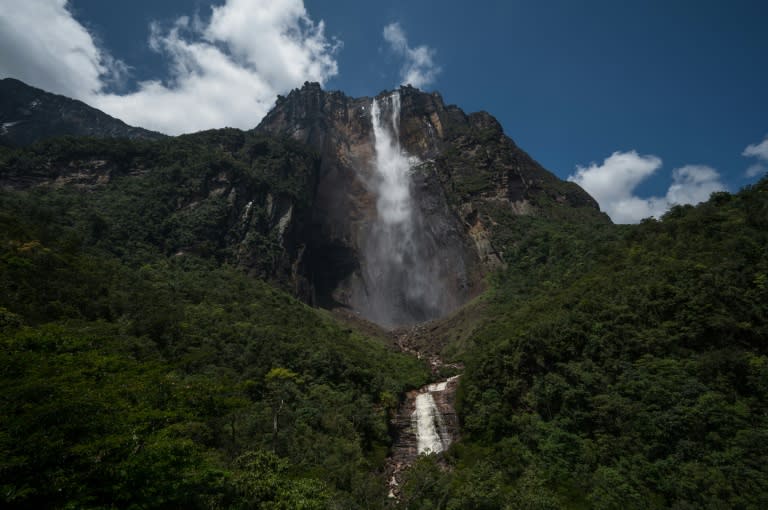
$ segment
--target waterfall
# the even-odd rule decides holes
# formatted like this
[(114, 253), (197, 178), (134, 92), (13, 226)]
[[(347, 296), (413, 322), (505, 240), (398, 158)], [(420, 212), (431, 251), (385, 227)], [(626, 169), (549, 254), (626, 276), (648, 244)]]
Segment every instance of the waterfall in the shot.
[(460, 376), (456, 375), (435, 383), (429, 384), (407, 394), (407, 398), (398, 412), (394, 422), (396, 433), (396, 437), (388, 463), (387, 471), (389, 480), (390, 497), (397, 499), (400, 494), (401, 473), (415, 462), (419, 455), (439, 454), (447, 450), (453, 442), (459, 439), (459, 425), (454, 406)]
[[(442, 416), (437, 407), (434, 398), (429, 390), (428, 392), (419, 394), (415, 400), (415, 410), (413, 416), (413, 420), (415, 425), (417, 440), (417, 453), (441, 453), (448, 445), (443, 443), (442, 437), (446, 436), (444, 431), (445, 425), (441, 423)], [(450, 441), (447, 437), (445, 441)]]
[[(452, 406), (446, 404), (446, 396), (450, 386), (453, 393), (460, 376), (454, 376), (439, 382), (430, 384), (421, 389), (414, 402), (414, 411), (411, 418), (412, 424), (416, 434), (417, 442), (417, 453), (440, 453), (450, 445), (452, 436), (450, 430), (445, 421), (444, 412), (449, 411), (452, 415), (454, 412)], [(435, 400), (435, 394), (442, 403), (439, 407)]]
[(412, 168), (420, 163), (417, 158), (409, 156), (400, 144), (400, 121), (401, 99), (398, 91), (372, 102), (371, 113), (375, 153), (372, 188), (375, 193), (377, 217), (366, 234), (364, 274), (366, 298), (365, 316), (386, 327), (402, 326), (436, 318), (449, 306), (446, 301), (450, 299), (440, 276), (440, 265), (434, 242), (434, 235), (429, 233), (412, 193)]
[(373, 100), (371, 111), (375, 144), (376, 160), (375, 169), (379, 179), (377, 203), (377, 210), (380, 222), (384, 228), (385, 232), (396, 244), (393, 254), (397, 257), (402, 255), (412, 240), (412, 216), (409, 175), (411, 162), (402, 149), (399, 142), (400, 98), (399, 93), (395, 93), (388, 98), (391, 103), (391, 117), (388, 122), (382, 119), (381, 107), (376, 99)]

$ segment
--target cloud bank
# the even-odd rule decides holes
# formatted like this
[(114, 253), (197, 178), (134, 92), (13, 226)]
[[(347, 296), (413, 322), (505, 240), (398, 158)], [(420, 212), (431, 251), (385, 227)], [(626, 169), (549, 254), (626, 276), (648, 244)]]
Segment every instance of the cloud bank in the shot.
[(575, 174), (569, 176), (568, 180), (577, 183), (598, 201), (602, 210), (608, 214), (615, 223), (636, 223), (646, 217), (659, 217), (673, 205), (694, 204), (707, 200), (712, 192), (726, 190), (720, 180), (720, 174), (714, 169), (704, 165), (687, 165), (674, 170), (672, 174), (673, 181), (664, 197), (652, 197), (642, 198), (633, 193), (640, 183), (655, 173), (662, 165), (662, 159), (652, 155), (640, 155), (636, 151), (622, 152), (617, 151), (603, 161), (601, 165), (594, 163), (586, 167), (578, 166)]
[(441, 70), (434, 60), (435, 50), (425, 45), (418, 46), (414, 48), (410, 47), (405, 33), (399, 23), (395, 22), (384, 27), (383, 36), (393, 52), (402, 57), (404, 61), (400, 71), (401, 83), (405, 85), (409, 84), (418, 88), (423, 88), (432, 84)]
[(0, 63), (0, 74), (15, 77), (38, 87), (80, 99), (131, 124), (172, 134), (226, 126), (250, 128), (257, 124), (273, 104), (276, 96), (309, 81), (324, 82), (339, 72), (335, 56), (340, 44), (325, 37), (323, 21), (315, 23), (307, 13), (302, 0), (228, 0), (223, 5), (214, 7), (208, 21), (182, 16), (169, 27), (152, 24), (149, 46), (167, 59), (169, 78), (139, 82), (137, 91), (127, 94), (106, 93), (107, 85), (125, 75), (127, 66), (96, 46), (91, 34), (71, 15), (66, 0), (27, 0), (9, 5), (10, 0), (0, 0), (0, 47), (14, 48)]
[(22, 1), (0, 0), (0, 48), (4, 48), (0, 60), (0, 74), (17, 78), (30, 84), (73, 97), (81, 98), (100, 91), (109, 77), (123, 67), (97, 47), (88, 31), (74, 19), (66, 7), (66, 0), (28, 0)]
[(747, 177), (756, 177), (767, 172), (768, 172), (768, 168), (765, 163), (768, 163), (768, 136), (766, 136), (764, 140), (757, 144), (751, 144), (746, 147), (743, 152), (742, 155), (746, 157), (753, 157), (758, 159), (758, 162), (753, 164), (747, 169), (746, 174)]

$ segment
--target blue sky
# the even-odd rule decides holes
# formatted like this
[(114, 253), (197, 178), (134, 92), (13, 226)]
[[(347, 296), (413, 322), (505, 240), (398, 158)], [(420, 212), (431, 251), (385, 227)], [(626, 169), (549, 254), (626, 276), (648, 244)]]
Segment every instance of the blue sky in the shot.
[[(645, 216), (661, 214), (672, 203), (696, 202), (718, 188), (735, 191), (763, 175), (768, 164), (768, 30), (768, 1), (521, 1), (473, 2), (412, 0), (386, 2), (298, 0), (156, 1), (50, 0), (0, 1), (0, 76), (14, 76), (43, 88), (79, 98), (131, 123), (174, 133), (226, 125), (251, 128), (279, 94), (309, 79), (354, 96), (372, 95), (400, 84), (408, 71), (423, 89), (440, 91), (446, 101), (469, 111), (485, 110), (497, 117), (508, 135), (553, 173), (580, 182), (618, 222), (633, 222)], [(57, 53), (87, 57), (82, 62)], [(213, 20), (211, 4), (219, 10)]]

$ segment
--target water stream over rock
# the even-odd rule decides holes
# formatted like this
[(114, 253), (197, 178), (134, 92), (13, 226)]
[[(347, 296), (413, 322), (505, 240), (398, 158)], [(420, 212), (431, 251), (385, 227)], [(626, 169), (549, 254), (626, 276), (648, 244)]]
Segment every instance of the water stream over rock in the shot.
[[(387, 470), (389, 497), (399, 499), (402, 474), (421, 455), (441, 454), (454, 442), (459, 439), (459, 427), (458, 418), (454, 407), (460, 375), (455, 375), (421, 387), (407, 393), (404, 400), (392, 424), (395, 430), (394, 444), (388, 462)], [(397, 345), (405, 352), (409, 352), (423, 359), (422, 353), (414, 350), (408, 341), (409, 331), (400, 334), (396, 341)], [(444, 365), (438, 356), (428, 356), (428, 360), (434, 376), (443, 368), (462, 369), (461, 365)]]
[(394, 421), (396, 437), (388, 464), (389, 495), (393, 498), (399, 497), (399, 488), (401, 481), (401, 473), (411, 465), (420, 455), (438, 454), (446, 450), (459, 436), (458, 418), (454, 409), (455, 398), (460, 376), (457, 375), (409, 392)]

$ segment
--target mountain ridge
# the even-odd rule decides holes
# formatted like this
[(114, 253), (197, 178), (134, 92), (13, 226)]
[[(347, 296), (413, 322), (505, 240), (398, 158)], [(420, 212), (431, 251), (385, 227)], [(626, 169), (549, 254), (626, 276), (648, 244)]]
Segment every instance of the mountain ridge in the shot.
[[(158, 137), (154, 146), (141, 130), (137, 141), (103, 141), (79, 150), (77, 138), (67, 144), (48, 142), (46, 162), (29, 166), (6, 165), (0, 179), (3, 186), (26, 188), (43, 184), (61, 186), (71, 184), (95, 191), (110, 185), (112, 178), (152, 179), (155, 157), (165, 165), (173, 162), (154, 154), (168, 150), (193, 167), (200, 166), (188, 159), (189, 149), (201, 155), (219, 153), (217, 167), (207, 170), (194, 197), (172, 199), (180, 209), (165, 214), (183, 216), (194, 207), (223, 200), (228, 220), (215, 220), (222, 230), (207, 230), (215, 252), (259, 276), (283, 282), (282, 286), (311, 304), (328, 308), (345, 307), (376, 322), (375, 306), (370, 303), (370, 276), (365, 277), (365, 237), (376, 217), (376, 191), (371, 188), (374, 153), (369, 97), (351, 98), (338, 91), (325, 92), (318, 83), (308, 83), (279, 99), (268, 115), (252, 130), (245, 132), (230, 128), (174, 137)], [(591, 197), (576, 185), (559, 180), (517, 147), (491, 115), (481, 111), (467, 115), (455, 105), (445, 105), (439, 93), (426, 93), (411, 87), (402, 87), (378, 97), (398, 93), (402, 98), (398, 143), (418, 161), (411, 173), (413, 202), (421, 217), (424, 258), (436, 261), (434, 275), (446, 284), (445, 304), (427, 315), (405, 311), (389, 326), (399, 326), (443, 316), (482, 291), (485, 276), (505, 263), (497, 226), (531, 215), (555, 221), (580, 221), (603, 224), (610, 222)], [(261, 156), (281, 158), (261, 188), (241, 185), (243, 172)], [(286, 137), (318, 154), (316, 163), (280, 142), (269, 139)], [(92, 125), (91, 134), (109, 137), (115, 133), (107, 129)], [(264, 257), (253, 251), (268, 249), (272, 263), (264, 265)], [(30, 89), (24, 89), (18, 104), (25, 104)], [(172, 249), (182, 252), (199, 248), (181, 245)], [(253, 214), (264, 210), (265, 219)]]
[(115, 138), (144, 139), (161, 139), (166, 135), (141, 128), (131, 126), (81, 101), (45, 91), (13, 78), (0, 79), (0, 144), (12, 146), (26, 146), (43, 139), (60, 136), (89, 136)]

